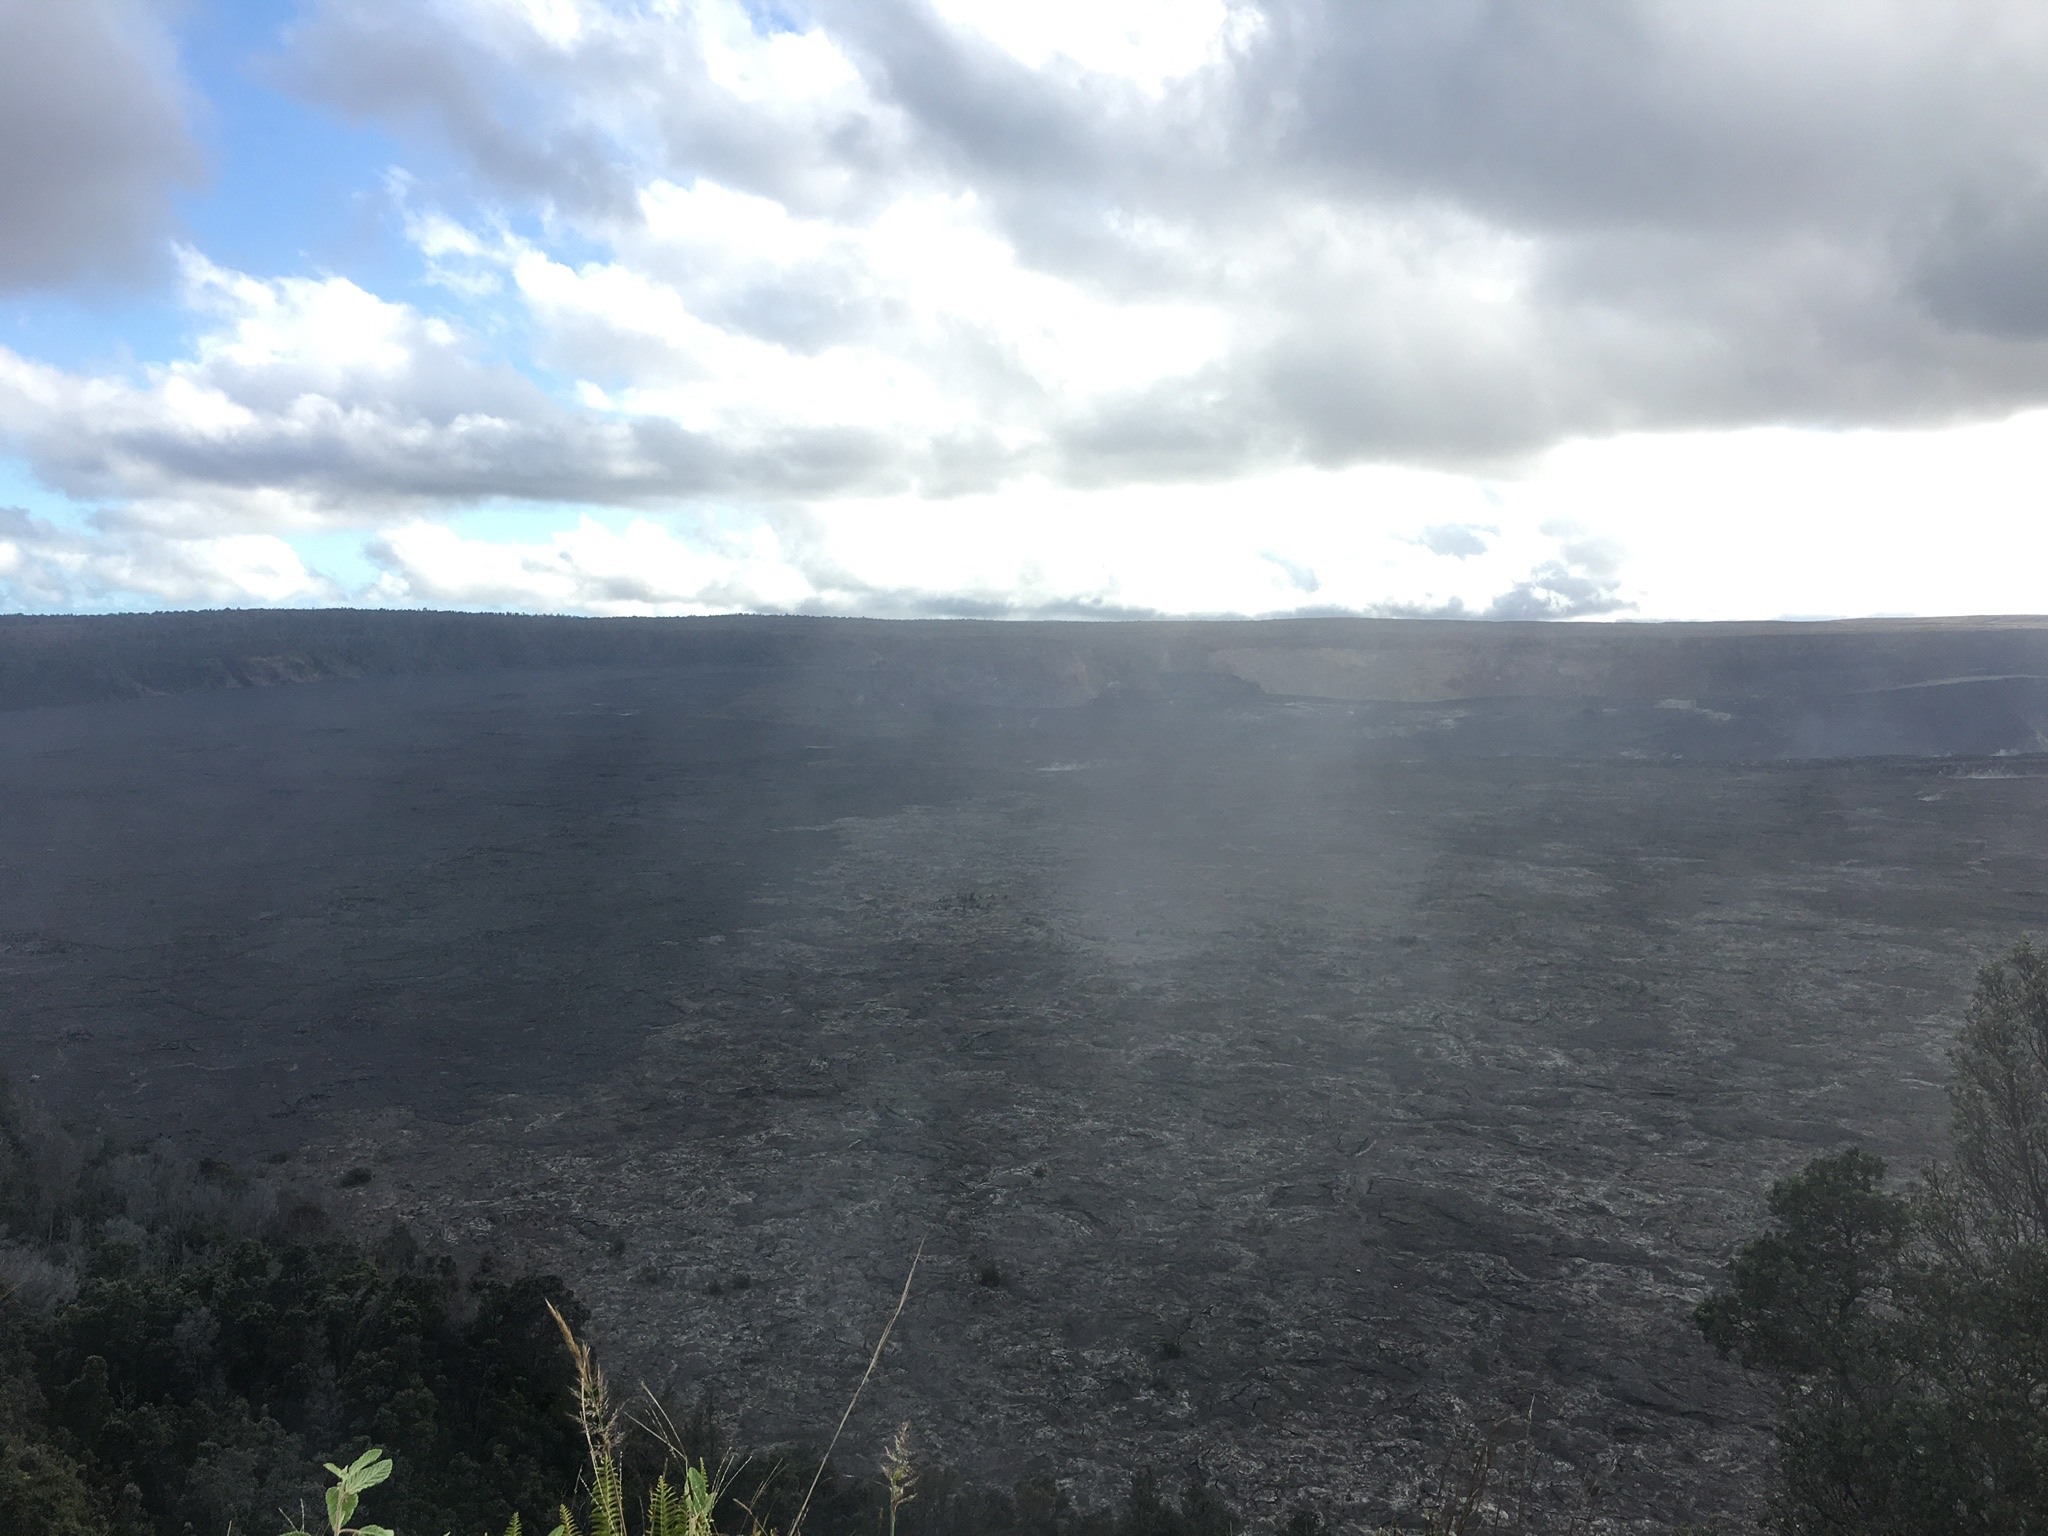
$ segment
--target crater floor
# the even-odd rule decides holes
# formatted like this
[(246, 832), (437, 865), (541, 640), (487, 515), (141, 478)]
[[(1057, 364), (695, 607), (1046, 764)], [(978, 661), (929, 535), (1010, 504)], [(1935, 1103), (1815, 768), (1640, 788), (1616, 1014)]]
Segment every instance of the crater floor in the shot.
[(282, 1177), (320, 1183), (367, 1164), (372, 1181), (328, 1197), (366, 1222), (558, 1269), (593, 1303), (601, 1346), (623, 1379), (714, 1391), (748, 1437), (829, 1433), (920, 1242), (925, 1258), (896, 1341), (845, 1442), (859, 1462), (906, 1417), (931, 1454), (985, 1477), (1057, 1472), (1100, 1497), (1141, 1459), (1175, 1476), (1196, 1460), (1255, 1515), (1302, 1501), (1359, 1524), (1411, 1495), (1459, 1424), (1522, 1416), (1560, 1502), (1596, 1471), (1624, 1528), (1745, 1507), (1765, 1461), (1767, 1404), (1687, 1324), (1775, 1175), (1853, 1140), (1912, 1166), (1941, 1146), (1943, 1053), (1975, 968), (2048, 911), (2048, 764), (2030, 757), (1763, 763), (1443, 754), (1419, 721), (1340, 701), (1124, 702), (925, 713), (776, 705), (730, 668), (380, 678), (15, 711), (0, 726), (0, 1025), (9, 1069), (64, 1110), (248, 1162), (290, 1151)]

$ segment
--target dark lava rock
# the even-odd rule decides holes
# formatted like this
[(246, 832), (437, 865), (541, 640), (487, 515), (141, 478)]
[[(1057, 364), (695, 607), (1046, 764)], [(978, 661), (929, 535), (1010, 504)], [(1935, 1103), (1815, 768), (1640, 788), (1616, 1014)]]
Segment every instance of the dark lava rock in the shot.
[(1943, 1053), (1975, 966), (2048, 913), (2048, 762), (2039, 759), (2044, 631), (2026, 624), (1685, 627), (1423, 625), (893, 626), (774, 620), (625, 624), (417, 615), (263, 615), (0, 621), (0, 699), (0, 774), (0, 1027), (8, 1068), (63, 1108), (282, 1180), (347, 1181), (341, 1218), (558, 1270), (584, 1291), (618, 1379), (714, 1387), (748, 1439), (829, 1433), (923, 1242), (911, 1303), (844, 1444), (861, 1461), (907, 1417), (930, 1452), (982, 1476), (1051, 1469), (1101, 1497), (1137, 1462), (1207, 1473), (1261, 1519), (1307, 1505), (1354, 1527), (1411, 1499), (1457, 1438), (1514, 1415), (1547, 1498), (1569, 1506), (1592, 1475), (1624, 1528), (1750, 1508), (1764, 1467), (1768, 1406), (1687, 1324), (1777, 1173), (1854, 1140), (1910, 1166), (1941, 1147)]

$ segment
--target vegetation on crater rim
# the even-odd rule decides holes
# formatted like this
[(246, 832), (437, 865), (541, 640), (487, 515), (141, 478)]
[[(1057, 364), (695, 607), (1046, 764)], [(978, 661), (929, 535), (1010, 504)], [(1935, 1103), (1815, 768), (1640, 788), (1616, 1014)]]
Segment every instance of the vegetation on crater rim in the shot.
[(1932, 1167), (1911, 1187), (1888, 1188), (1883, 1161), (1857, 1148), (1816, 1160), (1772, 1188), (1769, 1230), (1738, 1250), (1727, 1288), (1699, 1306), (1696, 1322), (1716, 1348), (1782, 1383), (1773, 1519), (1788, 1536), (1928, 1536), (2037, 1532), (2048, 1519), (2048, 960), (2024, 942), (1981, 973), (1951, 1058), (1952, 1161)]

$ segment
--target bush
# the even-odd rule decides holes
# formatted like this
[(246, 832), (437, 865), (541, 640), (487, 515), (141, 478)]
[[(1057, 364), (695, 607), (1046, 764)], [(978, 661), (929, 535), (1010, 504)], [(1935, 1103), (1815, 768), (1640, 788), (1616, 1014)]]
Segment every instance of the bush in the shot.
[(0, 1094), (0, 1530), (112, 1533), (260, 1531), (318, 1493), (317, 1461), (347, 1459), (373, 1439), (395, 1451), (402, 1472), (382, 1494), (389, 1517), (412, 1530), (466, 1529), (552, 1508), (583, 1462), (582, 1437), (563, 1412), (570, 1371), (545, 1310), (551, 1302), (579, 1321), (582, 1310), (560, 1282), (546, 1277), (464, 1278), (450, 1259), (430, 1259), (400, 1230), (372, 1248), (338, 1239), (316, 1205), (283, 1202), (213, 1159), (189, 1166), (163, 1154), (70, 1134), (14, 1104)]
[(134, 1484), (148, 1517), (160, 1531), (248, 1529), (314, 1493), (307, 1469), (314, 1460), (345, 1459), (369, 1438), (397, 1452), (402, 1472), (386, 1492), (385, 1509), (405, 1529), (504, 1524), (514, 1510), (544, 1511), (577, 1472), (583, 1445), (562, 1411), (568, 1371), (547, 1329), (546, 1301), (575, 1308), (559, 1282), (538, 1278), (460, 1283), (450, 1262), (389, 1270), (351, 1244), (303, 1245), (247, 1240), (164, 1273), (144, 1270), (125, 1244), (102, 1247), (75, 1299), (52, 1314), (34, 1342), (34, 1376), (51, 1422), (92, 1480), (109, 1489)]
[(1720, 1352), (1781, 1382), (1777, 1524), (1789, 1536), (2006, 1536), (2048, 1529), (2048, 1183), (2048, 966), (2024, 943), (1981, 973), (1952, 1057), (1953, 1164), (1932, 1169), (1913, 1190), (1888, 1191), (1883, 1161), (1858, 1149), (1819, 1159), (1773, 1186), (1770, 1229), (1737, 1250), (1728, 1287), (1698, 1308), (1695, 1321)]

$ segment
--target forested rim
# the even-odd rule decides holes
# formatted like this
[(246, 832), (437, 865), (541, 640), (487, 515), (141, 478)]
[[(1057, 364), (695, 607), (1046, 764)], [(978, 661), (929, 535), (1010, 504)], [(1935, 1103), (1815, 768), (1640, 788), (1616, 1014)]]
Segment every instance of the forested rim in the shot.
[[(36, 1536), (277, 1536), (280, 1531), (542, 1536), (748, 1536), (1235, 1536), (1246, 1524), (1197, 1474), (1170, 1489), (1142, 1467), (1115, 1508), (1080, 1509), (1047, 1477), (1000, 1490), (966, 1485), (921, 1462), (907, 1432), (875, 1466), (828, 1465), (800, 1446), (734, 1452), (709, 1401), (616, 1403), (582, 1340), (587, 1315), (563, 1281), (425, 1251), (400, 1228), (371, 1243), (339, 1233), (318, 1199), (279, 1194), (280, 1182), (64, 1129), (0, 1087), (0, 1531)], [(1736, 1249), (1725, 1285), (1693, 1314), (1709, 1343), (1781, 1385), (1765, 1527), (1792, 1536), (2023, 1536), (2048, 1530), (2048, 962), (2025, 941), (1981, 972), (1951, 1051), (1949, 1157), (1903, 1180), (1855, 1146), (1815, 1160), (1770, 1190), (1763, 1230)], [(1483, 1436), (1448, 1461), (1413, 1506), (1413, 1528), (1442, 1534), (1567, 1528), (1533, 1521), (1496, 1440)], [(1321, 1513), (1303, 1505), (1272, 1527), (1297, 1536), (1322, 1530)], [(1590, 1503), (1565, 1525), (1598, 1528)]]

